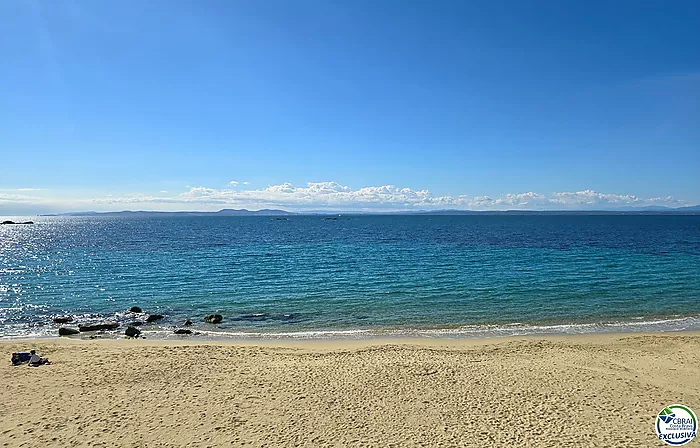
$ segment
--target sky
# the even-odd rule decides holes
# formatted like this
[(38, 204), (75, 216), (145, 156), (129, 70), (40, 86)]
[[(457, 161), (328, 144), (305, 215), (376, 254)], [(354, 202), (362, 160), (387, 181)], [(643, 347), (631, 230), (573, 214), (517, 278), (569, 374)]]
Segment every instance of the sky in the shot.
[(0, 2), (0, 215), (99, 210), (198, 210), (280, 208), (289, 210), (546, 209), (597, 209), (657, 205), (676, 207), (700, 203), (700, 1), (581, 1), (230, 0), (25, 0)]

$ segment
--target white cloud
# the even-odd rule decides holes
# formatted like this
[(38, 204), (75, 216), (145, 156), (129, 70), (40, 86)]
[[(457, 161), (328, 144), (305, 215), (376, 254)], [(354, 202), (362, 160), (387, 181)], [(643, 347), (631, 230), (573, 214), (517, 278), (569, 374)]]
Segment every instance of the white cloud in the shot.
[(235, 187), (236, 186), (240, 183), (239, 182), (234, 180), (233, 180), (229, 182), (230, 185)]
[(297, 210), (324, 209), (347, 210), (409, 210), (450, 208), (480, 210), (528, 209), (532, 210), (563, 209), (608, 209), (629, 206), (649, 206), (654, 205), (681, 206), (686, 204), (671, 197), (644, 199), (631, 195), (606, 194), (588, 190), (573, 192), (556, 192), (550, 195), (533, 192), (513, 193), (494, 198), (483, 196), (436, 196), (424, 189), (419, 190), (391, 185), (364, 187), (356, 189), (334, 182), (311, 182), (299, 187), (286, 182), (261, 189), (217, 189), (205, 187), (192, 187), (187, 191), (173, 197), (159, 198), (144, 196), (133, 196), (121, 199), (126, 203), (152, 202), (230, 206), (235, 207), (276, 207)]
[(455, 209), (480, 210), (593, 210), (617, 209), (626, 207), (661, 206), (676, 207), (688, 204), (669, 196), (645, 199), (631, 194), (602, 193), (591, 190), (571, 192), (557, 192), (547, 195), (535, 192), (511, 193), (497, 197), (460, 195), (456, 196), (436, 196), (427, 190), (388, 185), (354, 188), (334, 182), (310, 182), (303, 186), (295, 186), (288, 182), (259, 189), (239, 189), (240, 182), (230, 181), (232, 188), (217, 189), (202, 186), (189, 188), (182, 193), (169, 195), (165, 189), (157, 195), (134, 194), (70, 200), (46, 198), (15, 193), (9, 194), (0, 194), (0, 204), (29, 204), (59, 207), (67, 211), (140, 209), (149, 210), (216, 210), (222, 208), (280, 208), (294, 211), (315, 210), (334, 210), (375, 211)]
[(0, 202), (28, 202), (36, 199), (36, 197), (23, 194), (10, 194), (0, 193)]

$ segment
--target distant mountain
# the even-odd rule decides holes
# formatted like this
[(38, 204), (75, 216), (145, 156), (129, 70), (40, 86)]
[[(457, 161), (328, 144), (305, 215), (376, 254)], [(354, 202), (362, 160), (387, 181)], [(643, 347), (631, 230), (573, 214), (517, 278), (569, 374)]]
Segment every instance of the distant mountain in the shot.
[(74, 216), (79, 217), (102, 216), (141, 217), (174, 216), (274, 216), (293, 215), (293, 213), (282, 210), (270, 209), (265, 209), (254, 211), (243, 209), (223, 209), (216, 212), (177, 211), (176, 212), (158, 211), (129, 211), (107, 212), (93, 212), (95, 211), (64, 213), (60, 214), (40, 215), (43, 216)]
[(229, 216), (272, 216), (289, 215), (293, 215), (294, 213), (283, 210), (277, 209), (264, 209), (255, 211), (251, 211), (244, 209), (223, 209), (214, 213), (214, 215)]
[(681, 207), (674, 209), (675, 211), (690, 212), (700, 212), (700, 205), (695, 205), (697, 206), (691, 206)]
[(293, 212), (277, 209), (250, 210), (244, 209), (224, 209), (214, 212), (180, 211), (175, 212), (155, 211), (83, 212), (41, 215), (39, 216), (76, 216), (80, 217), (101, 216), (144, 217), (175, 216), (264, 216), (317, 215), (323, 216), (340, 215), (426, 215), (430, 216), (439, 215), (598, 215), (653, 214), (700, 214), (700, 205), (675, 208), (671, 208), (659, 206), (637, 207), (623, 207), (613, 210), (517, 210), (483, 211), (449, 209), (441, 210), (391, 211), (378, 212), (356, 211), (327, 211), (319, 210), (299, 212)]
[(644, 214), (648, 215), (669, 214), (696, 214), (700, 213), (700, 206), (676, 208), (656, 207), (643, 207), (636, 208), (632, 207), (622, 208), (614, 210), (512, 210), (490, 211), (452, 210), (423, 211), (402, 213), (402, 214), (421, 215), (633, 215)]

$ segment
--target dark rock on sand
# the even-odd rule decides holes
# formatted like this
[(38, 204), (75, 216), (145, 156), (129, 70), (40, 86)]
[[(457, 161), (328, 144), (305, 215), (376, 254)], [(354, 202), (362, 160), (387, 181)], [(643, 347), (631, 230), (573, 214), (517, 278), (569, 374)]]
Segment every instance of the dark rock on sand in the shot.
[(78, 334), (80, 333), (80, 331), (72, 328), (62, 327), (58, 329), (58, 332), (59, 336), (68, 336)]
[(174, 329), (174, 334), (184, 335), (185, 334), (192, 334), (192, 331), (188, 329), (176, 329), (175, 331)]
[(216, 324), (220, 323), (223, 319), (223, 316), (219, 314), (213, 314), (206, 316), (203, 320), (208, 323)]
[(147, 317), (146, 322), (151, 323), (164, 318), (164, 316), (159, 314), (152, 314)]
[(125, 335), (131, 337), (136, 337), (140, 335), (141, 333), (142, 332), (138, 329), (132, 326), (129, 326), (125, 331)]
[(53, 319), (53, 322), (56, 323), (62, 324), (67, 323), (73, 321), (73, 318), (69, 316), (61, 316)]
[(129, 309), (129, 312), (136, 313), (141, 313), (143, 312), (141, 308), (137, 306), (134, 306)]
[(188, 319), (184, 322), (184, 326), (189, 326), (193, 325), (192, 321), (189, 319)]
[(115, 322), (102, 322), (104, 323), (99, 323), (79, 326), (79, 331), (81, 332), (93, 331), (112, 330), (118, 328), (119, 324)]

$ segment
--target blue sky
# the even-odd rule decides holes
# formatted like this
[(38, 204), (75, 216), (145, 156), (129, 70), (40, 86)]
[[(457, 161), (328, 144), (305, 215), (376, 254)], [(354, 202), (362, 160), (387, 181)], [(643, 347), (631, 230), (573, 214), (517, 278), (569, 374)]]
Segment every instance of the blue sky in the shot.
[(0, 2), (0, 213), (137, 209), (212, 210), (225, 207), (308, 209), (523, 208), (611, 208), (627, 205), (681, 205), (700, 204), (700, 1), (661, 1), (361, 1), (301, 0), (179, 1), (34, 0)]

